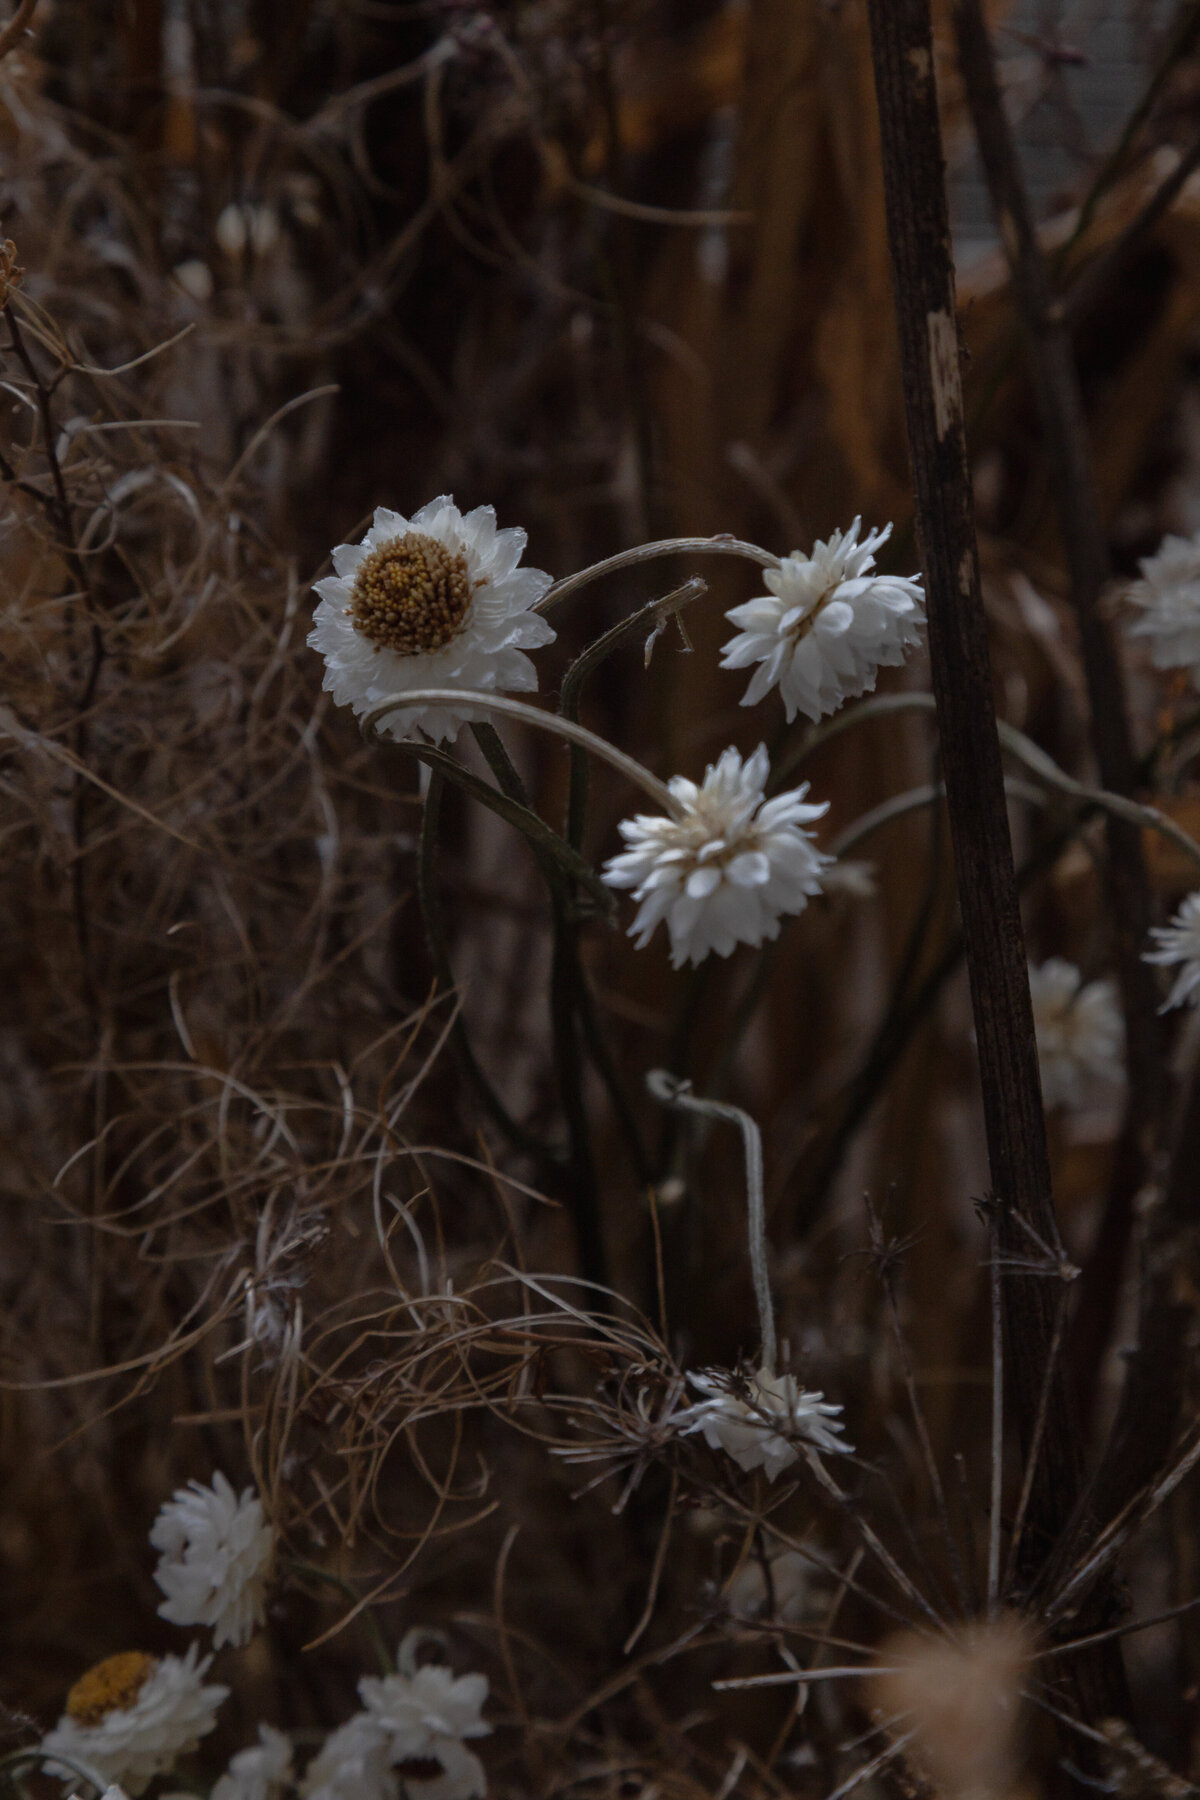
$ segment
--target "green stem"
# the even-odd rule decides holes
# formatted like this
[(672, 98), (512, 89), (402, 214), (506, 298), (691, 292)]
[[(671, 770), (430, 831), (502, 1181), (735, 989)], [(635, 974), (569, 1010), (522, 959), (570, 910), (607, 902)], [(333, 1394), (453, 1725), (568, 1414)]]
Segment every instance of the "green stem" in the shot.
[(308, 1576), (335, 1588), (353, 1602), (358, 1610), (384, 1676), (396, 1673), (395, 1663), (374, 1610), (362, 1600), (350, 1583), (320, 1566), (297, 1559), (287, 1558), (284, 1565), (296, 1573)]

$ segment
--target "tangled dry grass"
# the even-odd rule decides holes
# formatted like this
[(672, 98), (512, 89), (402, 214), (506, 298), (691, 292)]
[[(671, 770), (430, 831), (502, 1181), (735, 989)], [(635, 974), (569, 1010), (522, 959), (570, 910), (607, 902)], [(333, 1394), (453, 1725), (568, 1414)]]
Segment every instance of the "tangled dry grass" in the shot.
[[(619, 1797), (1049, 1792), (1074, 1776), (1129, 1797), (1193, 1791), (1200, 1643), (1189, 1611), (1128, 1639), (1137, 1722), (1079, 1721), (1067, 1650), (1192, 1603), (1200, 1574), (1194, 1483), (1194, 1249), (1172, 1264), (1187, 1356), (1172, 1454), (1112, 1519), (1088, 1520), (1039, 1589), (1013, 1548), (1002, 1599), (1040, 1622), (1014, 1633), (987, 1613), (991, 1352), (987, 1242), (971, 1207), (987, 1183), (948, 847), (938, 807), (878, 821), (876, 902), (830, 893), (780, 947), (684, 978), (585, 919), (578, 948), (619, 1082), (579, 1075), (606, 1288), (579, 1281), (579, 1167), (562, 1156), (564, 1051), (547, 1001), (557, 942), (536, 867), (492, 816), (448, 798), (437, 875), (454, 986), (421, 927), (418, 768), (365, 742), (324, 697), (307, 634), (313, 582), (379, 503), (413, 506), (445, 487), (530, 529), (533, 560), (560, 575), (647, 536), (730, 531), (785, 548), (857, 513), (898, 520), (897, 568), (911, 563), (911, 508), (875, 133), (865, 15), (859, 7), (539, 5), (108, 6), (42, 0), (28, 38), (0, 63), (4, 209), (3, 642), (2, 1236), (0, 1753), (37, 1742), (80, 1672), (117, 1649), (179, 1647), (157, 1612), (145, 1534), (173, 1487), (219, 1468), (259, 1489), (279, 1537), (280, 1579), (264, 1632), (221, 1664), (235, 1693), (195, 1775), (202, 1788), (266, 1718), (309, 1743), (346, 1717), (377, 1649), (416, 1625), (493, 1684), (488, 1776), (496, 1793)], [(1069, 256), (1101, 269), (1077, 346), (1117, 571), (1196, 519), (1195, 334), (1200, 308), (1200, 209), (1191, 188), (1110, 267), (1104, 259), (1195, 128), (1192, 51)], [(1089, 780), (1083, 678), (1007, 272), (984, 262), (961, 283), (977, 497), (1001, 713), (1067, 769)], [(805, 1383), (844, 1404), (855, 1457), (805, 1459), (776, 1487), (680, 1428), (697, 1365), (735, 1366), (755, 1343), (740, 1164), (731, 1133), (685, 1129), (641, 1094), (641, 1072), (665, 1062), (762, 1121), (780, 1334)], [(1066, 1253), (1030, 1245), (1029, 1264), (1068, 1295), (1093, 1456), (1114, 1413), (1138, 1287), (1116, 1101), (1051, 1124)], [(588, 718), (666, 773), (754, 734), (714, 656), (739, 577), (708, 564), (709, 595), (685, 617), (691, 655), (623, 647), (589, 688)], [(1032, 943), (1098, 973), (1111, 959), (1098, 832), (1059, 797), (1016, 816)], [(898, 711), (811, 753), (834, 833), (939, 771), (923, 717)], [(1158, 806), (1194, 832), (1189, 695), (1131, 660), (1131, 694)], [(542, 679), (549, 689), (596, 634), (671, 582), (638, 572), (580, 596)], [(510, 748), (544, 818), (563, 814), (566, 759), (517, 738)], [(589, 849), (608, 854), (627, 796), (606, 771), (594, 774)], [(1196, 881), (1176, 842), (1147, 845), (1162, 916)], [(1119, 1556), (1125, 1585), (1096, 1618), (1086, 1603)], [(1029, 1505), (1011, 1454), (1002, 1508), (1009, 1528)], [(966, 142), (962, 98), (948, 89), (946, 130)], [(463, 1069), (464, 1033), (498, 1100)], [(919, 661), (891, 686), (927, 687)]]

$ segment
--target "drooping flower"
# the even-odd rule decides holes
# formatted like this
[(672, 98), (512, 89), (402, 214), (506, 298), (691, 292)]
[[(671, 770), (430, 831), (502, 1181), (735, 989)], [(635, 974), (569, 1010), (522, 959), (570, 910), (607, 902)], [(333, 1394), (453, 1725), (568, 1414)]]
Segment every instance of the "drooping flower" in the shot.
[(619, 824), (628, 848), (605, 864), (603, 879), (615, 888), (631, 888), (641, 905), (629, 932), (643, 948), (661, 921), (667, 920), (674, 967), (699, 962), (712, 951), (726, 957), (739, 942), (757, 945), (778, 935), (781, 916), (802, 911), (810, 896), (820, 893), (822, 872), (833, 860), (815, 849), (811, 836), (800, 827), (824, 815), (829, 803), (805, 804), (808, 784), (766, 800), (764, 790), (770, 766), (764, 746), (745, 762), (732, 746), (707, 770), (701, 786), (677, 775), (667, 786), (677, 809), (674, 816), (638, 815)]
[(1200, 687), (1200, 532), (1188, 539), (1167, 535), (1156, 554), (1140, 561), (1142, 579), (1129, 587), (1127, 599), (1142, 609), (1142, 615), (1129, 626), (1129, 636), (1149, 639), (1151, 658), (1156, 669), (1189, 668), (1194, 686)]
[(1158, 948), (1144, 952), (1144, 961), (1165, 966), (1179, 966), (1179, 971), (1166, 1001), (1160, 1010), (1165, 1011), (1185, 1003), (1200, 1004), (1200, 890), (1187, 896), (1168, 925), (1164, 927), (1152, 927), (1150, 933)]
[(861, 518), (856, 517), (849, 530), (815, 542), (811, 555), (794, 552), (763, 574), (769, 592), (731, 609), (725, 616), (741, 630), (724, 646), (722, 667), (735, 670), (758, 664), (741, 704), (754, 705), (778, 684), (789, 722), (798, 711), (814, 721), (836, 710), (845, 700), (873, 690), (879, 667), (901, 665), (908, 650), (920, 642), (918, 627), (924, 620), (920, 580), (873, 573), (876, 551), (890, 538), (891, 524), (858, 542)]
[(688, 1380), (706, 1398), (691, 1408), (684, 1436), (699, 1431), (711, 1448), (724, 1450), (744, 1471), (762, 1467), (769, 1481), (799, 1458), (797, 1440), (808, 1440), (818, 1451), (849, 1453), (853, 1448), (838, 1437), (843, 1428), (837, 1418), (843, 1407), (824, 1402), (822, 1393), (802, 1390), (794, 1376), (770, 1374), (764, 1369), (747, 1376), (724, 1370), (712, 1369), (689, 1373)]
[(247, 1488), (238, 1498), (226, 1477), (217, 1471), (210, 1489), (193, 1480), (164, 1504), (150, 1532), (151, 1545), (162, 1552), (154, 1580), (168, 1597), (158, 1610), (161, 1616), (179, 1625), (205, 1624), (214, 1627), (214, 1648), (229, 1643), (244, 1645), (264, 1616), (265, 1591), (275, 1539), (257, 1495)]
[(1080, 1106), (1093, 1083), (1119, 1083), (1123, 1077), (1124, 1024), (1114, 983), (1107, 978), (1084, 984), (1078, 967), (1063, 959), (1052, 957), (1039, 967), (1030, 966), (1029, 975), (1044, 1103), (1047, 1108)]
[(292, 1746), (287, 1736), (270, 1726), (262, 1723), (259, 1728), (259, 1742), (236, 1753), (232, 1758), (227, 1772), (218, 1779), (212, 1790), (210, 1800), (277, 1800), (293, 1779)]
[(101, 1790), (109, 1783), (121, 1783), (133, 1797), (142, 1793), (154, 1776), (169, 1771), (180, 1757), (191, 1752), (215, 1725), (217, 1709), (230, 1691), (223, 1685), (203, 1683), (212, 1657), (198, 1660), (198, 1647), (193, 1643), (183, 1659), (170, 1655), (156, 1658), (142, 1652), (128, 1652), (109, 1657), (86, 1673), (70, 1691), (62, 1719), (42, 1740), (46, 1772), (73, 1783), (82, 1768)]
[[(341, 545), (332, 552), (335, 574), (314, 584), (321, 598), (307, 642), (325, 657), (324, 687), (360, 717), (411, 689), (439, 686), (493, 692), (531, 692), (538, 686), (535, 665), (523, 652), (551, 643), (556, 635), (544, 618), (531, 610), (551, 585), (551, 577), (540, 570), (518, 567), (527, 536), (519, 527), (498, 530), (493, 508), (481, 506), (463, 516), (449, 496), (440, 496), (409, 518), (381, 507), (371, 528), (359, 545)], [(487, 715), (466, 705), (400, 708), (380, 722), (383, 735), (407, 740), (422, 732), (434, 740), (454, 740), (462, 724)]]

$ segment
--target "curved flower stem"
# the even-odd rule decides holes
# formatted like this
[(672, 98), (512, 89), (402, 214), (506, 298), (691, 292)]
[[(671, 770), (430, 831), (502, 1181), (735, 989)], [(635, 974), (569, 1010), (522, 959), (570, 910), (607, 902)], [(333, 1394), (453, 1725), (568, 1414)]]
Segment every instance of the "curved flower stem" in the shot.
[(336, 1589), (353, 1602), (361, 1617), (378, 1659), (383, 1676), (394, 1674), (396, 1666), (378, 1620), (373, 1610), (358, 1594), (350, 1583), (317, 1565), (299, 1559), (287, 1558), (284, 1565), (297, 1574), (319, 1580)]
[(363, 718), (362, 732), (369, 737), (376, 735), (379, 721), (392, 712), (422, 705), (449, 705), (478, 707), (539, 727), (583, 747), (607, 762), (645, 792), (672, 817), (681, 817), (680, 809), (665, 784), (635, 760), (583, 726), (538, 708), (497, 695), (468, 689), (430, 688), (410, 690), (374, 710)]
[(532, 611), (543, 612), (596, 580), (618, 570), (642, 564), (666, 555), (683, 554), (711, 554), (739, 556), (762, 567), (779, 568), (781, 558), (761, 547), (726, 534), (718, 534), (711, 537), (684, 537), (655, 541), (632, 547), (553, 583)]
[(737, 1124), (743, 1135), (747, 1191), (749, 1254), (761, 1336), (762, 1373), (769, 1377), (775, 1373), (777, 1346), (775, 1322), (768, 1275), (761, 1135), (756, 1122), (750, 1114), (730, 1104), (699, 1097), (689, 1092), (690, 1085), (662, 1068), (647, 1072), (646, 1084), (651, 1095), (664, 1105), (711, 1119), (721, 1119)]
[[(439, 985), (452, 994), (456, 986), (438, 897), (435, 864), (443, 778), (437, 769), (431, 769), (422, 815), (418, 867), (418, 901)], [(512, 1117), (478, 1062), (459, 1007), (452, 1025), (452, 1042), (462, 1068), (490, 1116), (514, 1147), (550, 1161), (561, 1161), (562, 1153), (529, 1131)]]
[[(1046, 785), (1130, 823), (1153, 830), (1183, 850), (1194, 861), (1200, 864), (1200, 845), (1162, 811), (1106, 789), (1091, 787), (1072, 778), (1036, 743), (1005, 720), (996, 721), (1003, 749), (1022, 763)], [(794, 773), (812, 752), (843, 731), (871, 719), (907, 711), (935, 712), (936, 704), (933, 694), (921, 692), (876, 697), (858, 704), (814, 731), (774, 772), (773, 788)], [(839, 838), (835, 854), (843, 854), (850, 844)]]

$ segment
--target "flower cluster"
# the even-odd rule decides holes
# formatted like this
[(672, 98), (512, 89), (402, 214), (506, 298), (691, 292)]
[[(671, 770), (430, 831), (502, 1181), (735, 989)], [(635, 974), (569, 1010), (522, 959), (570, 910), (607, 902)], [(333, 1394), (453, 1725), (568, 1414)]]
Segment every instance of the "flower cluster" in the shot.
[(1030, 967), (1029, 977), (1045, 1108), (1078, 1107), (1085, 1100), (1089, 1087), (1097, 1083), (1117, 1084), (1123, 1077), (1124, 1024), (1114, 983), (1106, 978), (1084, 984), (1078, 967), (1063, 959), (1051, 958), (1039, 967)]
[[(379, 730), (394, 738), (454, 739), (462, 723), (486, 717), (483, 695), (536, 690), (537, 671), (525, 651), (553, 642), (554, 633), (536, 609), (552, 583), (541, 571), (518, 568), (526, 537), (520, 529), (499, 530), (489, 506), (464, 514), (444, 495), (408, 517), (380, 508), (363, 542), (333, 550), (334, 575), (315, 584), (321, 598), (308, 642), (325, 656), (325, 687), (362, 717), (397, 702), (380, 718)], [(736, 748), (727, 749), (699, 786), (679, 775), (669, 784), (674, 813), (666, 818), (638, 815), (619, 826), (628, 848), (608, 863), (603, 877), (613, 887), (632, 888), (640, 908), (631, 930), (642, 947), (665, 919), (675, 967), (777, 936), (781, 917), (802, 910), (831, 859), (816, 852), (802, 826), (826, 810), (803, 802), (807, 786), (766, 800), (767, 753), (761, 748), (744, 763)], [(726, 614), (741, 630), (723, 649), (724, 668), (757, 666), (742, 704), (753, 704), (778, 685), (789, 722), (798, 711), (815, 720), (874, 687), (879, 667), (899, 664), (919, 639), (923, 594), (918, 579), (878, 575), (874, 561), (892, 526), (860, 538), (861, 518), (815, 545), (810, 555), (794, 551), (763, 575), (768, 591)], [(845, 890), (863, 892), (864, 881), (848, 871)]]
[(822, 1393), (802, 1390), (793, 1375), (778, 1375), (763, 1369), (746, 1376), (718, 1368), (689, 1373), (689, 1383), (706, 1397), (683, 1414), (685, 1435), (699, 1431), (711, 1448), (720, 1449), (746, 1471), (761, 1467), (770, 1481), (799, 1458), (798, 1442), (806, 1442), (822, 1453), (851, 1453), (853, 1447), (840, 1439), (842, 1406), (825, 1402)]
[(309, 1766), (300, 1789), (306, 1800), (400, 1800), (401, 1789), (413, 1800), (478, 1800), (486, 1791), (486, 1774), (479, 1760), (463, 1741), (488, 1734), (492, 1728), (480, 1717), (489, 1686), (483, 1674), (455, 1677), (442, 1664), (412, 1667), (403, 1644), (399, 1659), (402, 1669), (409, 1663), (408, 1672), (360, 1679), (359, 1692), (364, 1708), (330, 1735)]
[(217, 1471), (209, 1488), (193, 1480), (162, 1507), (149, 1536), (152, 1545), (162, 1553), (154, 1578), (168, 1599), (158, 1608), (161, 1616), (179, 1625), (212, 1625), (216, 1649), (225, 1643), (244, 1644), (263, 1618), (266, 1586), (274, 1545), (273, 1531), (265, 1521), (260, 1498), (248, 1489), (239, 1498), (225, 1476)]
[(769, 765), (764, 746), (744, 763), (734, 747), (726, 750), (698, 785), (679, 775), (668, 784), (675, 816), (639, 815), (619, 825), (628, 848), (608, 862), (602, 876), (610, 886), (633, 889), (640, 908), (630, 929), (642, 948), (665, 919), (671, 942), (673, 967), (696, 963), (712, 951), (727, 957), (737, 943), (757, 945), (778, 935), (781, 915), (799, 912), (821, 888), (821, 872), (833, 860), (815, 849), (803, 825), (823, 816), (828, 804), (806, 804), (807, 784), (769, 800), (764, 797)]

